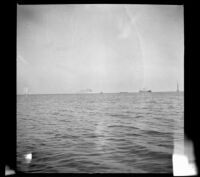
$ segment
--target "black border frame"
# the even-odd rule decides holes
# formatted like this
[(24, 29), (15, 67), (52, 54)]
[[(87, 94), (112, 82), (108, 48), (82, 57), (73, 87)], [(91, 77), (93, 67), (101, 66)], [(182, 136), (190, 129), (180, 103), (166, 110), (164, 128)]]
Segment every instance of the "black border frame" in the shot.
[[(181, 1), (173, 0), (175, 1), (164, 1), (160, 2), (156, 1), (150, 3), (142, 1), (137, 1), (131, 2), (123, 1), (123, 4), (149, 4), (172, 5), (184, 5), (184, 44), (185, 48), (184, 59), (184, 127), (185, 135), (194, 142), (195, 149), (200, 149), (198, 141), (198, 122), (198, 105), (191, 99), (195, 98), (198, 104), (198, 92), (199, 88), (198, 85), (192, 82), (192, 78), (195, 78), (197, 84), (198, 80), (198, 48), (197, 50), (198, 44), (197, 40), (198, 36), (197, 34), (198, 28), (198, 8), (196, 3), (192, 5), (188, 3)], [(9, 4), (8, 9), (11, 15), (6, 16), (6, 21), (8, 25), (9, 33), (6, 27), (6, 33), (9, 37), (4, 44), (6, 47), (6, 51), (5, 55), (7, 59), (6, 65), (9, 66), (9, 73), (14, 70), (14, 73), (7, 75), (4, 84), (9, 85), (3, 93), (7, 93), (10, 95), (9, 99), (6, 95), (4, 103), (5, 110), (6, 129), (5, 136), (6, 140), (5, 151), (5, 156), (2, 161), (7, 165), (16, 170), (16, 84), (17, 86), (15, 75), (17, 70), (16, 65), (16, 36), (17, 18), (16, 20), (17, 12), (17, 4), (21, 5), (30, 4), (28, 5), (43, 4), (83, 4), (79, 1), (70, 1), (58, 0), (46, 2), (38, 0), (31, 0), (26, 2), (23, 0), (19, 0), (14, 4)], [(107, 176), (113, 175), (117, 176), (120, 175), (150, 175), (148, 174), (99, 174)], [(197, 166), (199, 170), (199, 151), (195, 150), (195, 154)], [(41, 175), (40, 173), (30, 174), (26, 174), (20, 173), (16, 171), (16, 175), (20, 174), (20, 176), (29, 175)], [(99, 4), (99, 2), (91, 2), (86, 1), (85, 4)], [(44, 175), (64, 175), (60, 173), (58, 174), (41, 174)], [(108, 4), (113, 3), (109, 1), (102, 4)], [(174, 175), (172, 174), (160, 174), (169, 176)], [(13, 65), (10, 65), (10, 61), (12, 61)], [(66, 175), (71, 175), (68, 173), (63, 173)], [(161, 175), (159, 174), (150, 174), (153, 175)], [(14, 93), (13, 89), (15, 87), (15, 93)], [(10, 103), (12, 99), (14, 102)], [(77, 174), (80, 175), (86, 175), (84, 174)], [(120, 4), (115, 2), (114, 4)], [(72, 175), (78, 175), (73, 173)]]

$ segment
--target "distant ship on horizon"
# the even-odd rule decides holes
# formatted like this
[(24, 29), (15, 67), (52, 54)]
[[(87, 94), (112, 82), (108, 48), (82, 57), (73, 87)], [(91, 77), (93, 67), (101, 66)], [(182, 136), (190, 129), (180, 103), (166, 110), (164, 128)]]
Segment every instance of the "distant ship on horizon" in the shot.
[(151, 90), (147, 90), (144, 88), (141, 90), (139, 90), (139, 93), (151, 93), (152, 91)]

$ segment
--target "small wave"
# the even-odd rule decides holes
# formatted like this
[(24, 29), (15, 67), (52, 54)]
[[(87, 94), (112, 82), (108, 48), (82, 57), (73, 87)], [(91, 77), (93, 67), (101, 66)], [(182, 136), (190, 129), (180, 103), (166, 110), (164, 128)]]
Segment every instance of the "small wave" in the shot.
[(123, 117), (125, 115), (121, 114), (109, 114), (110, 116), (115, 117)]
[(145, 116), (139, 115), (137, 115), (133, 118), (143, 118)]
[(123, 118), (134, 118), (132, 116), (124, 114), (110, 114), (108, 115), (112, 117)]
[[(114, 128), (125, 129), (138, 130), (140, 129), (134, 126), (120, 125), (109, 125), (108, 128)], [(130, 132), (129, 131), (129, 133), (130, 133)]]
[(59, 121), (64, 123), (68, 123), (72, 121), (68, 119), (60, 119)]
[(168, 132), (162, 132), (154, 130), (144, 130), (144, 134), (146, 134), (152, 136), (165, 137), (167, 137), (172, 138), (173, 134), (174, 133)]
[(66, 135), (58, 135), (61, 136), (62, 139), (79, 139), (80, 137), (76, 135), (64, 134)]
[(60, 115), (60, 113), (58, 112), (53, 112), (52, 115)]

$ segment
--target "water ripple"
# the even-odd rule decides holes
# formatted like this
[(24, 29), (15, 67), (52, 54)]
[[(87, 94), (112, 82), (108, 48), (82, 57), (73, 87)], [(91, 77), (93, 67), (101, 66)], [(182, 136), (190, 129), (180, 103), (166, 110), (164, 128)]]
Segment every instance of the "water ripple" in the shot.
[[(175, 95), (175, 93), (153, 93), (147, 96), (134, 93), (129, 94), (96, 94), (48, 95), (31, 95), (27, 97), (21, 96), (17, 96), (17, 168), (19, 172), (40, 173), (138, 173), (164, 173), (162, 172), (172, 173), (171, 157), (173, 149), (173, 138), (183, 140), (183, 112), (183, 94)], [(25, 163), (24, 154), (32, 152), (33, 159), (30, 164)]]

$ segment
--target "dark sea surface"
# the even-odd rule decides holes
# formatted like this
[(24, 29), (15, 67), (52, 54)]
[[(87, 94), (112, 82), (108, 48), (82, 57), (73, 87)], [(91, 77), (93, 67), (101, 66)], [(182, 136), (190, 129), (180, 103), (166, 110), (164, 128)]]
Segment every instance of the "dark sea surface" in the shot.
[[(164, 92), (162, 93), (127, 93), (83, 94), (32, 95), (17, 95), (17, 170), (22, 172), (33, 173), (131, 173), (172, 173), (172, 164), (173, 140), (183, 141), (184, 109), (184, 97), (183, 93)], [(26, 163), (23, 155), (32, 152), (32, 159), (31, 163)]]

